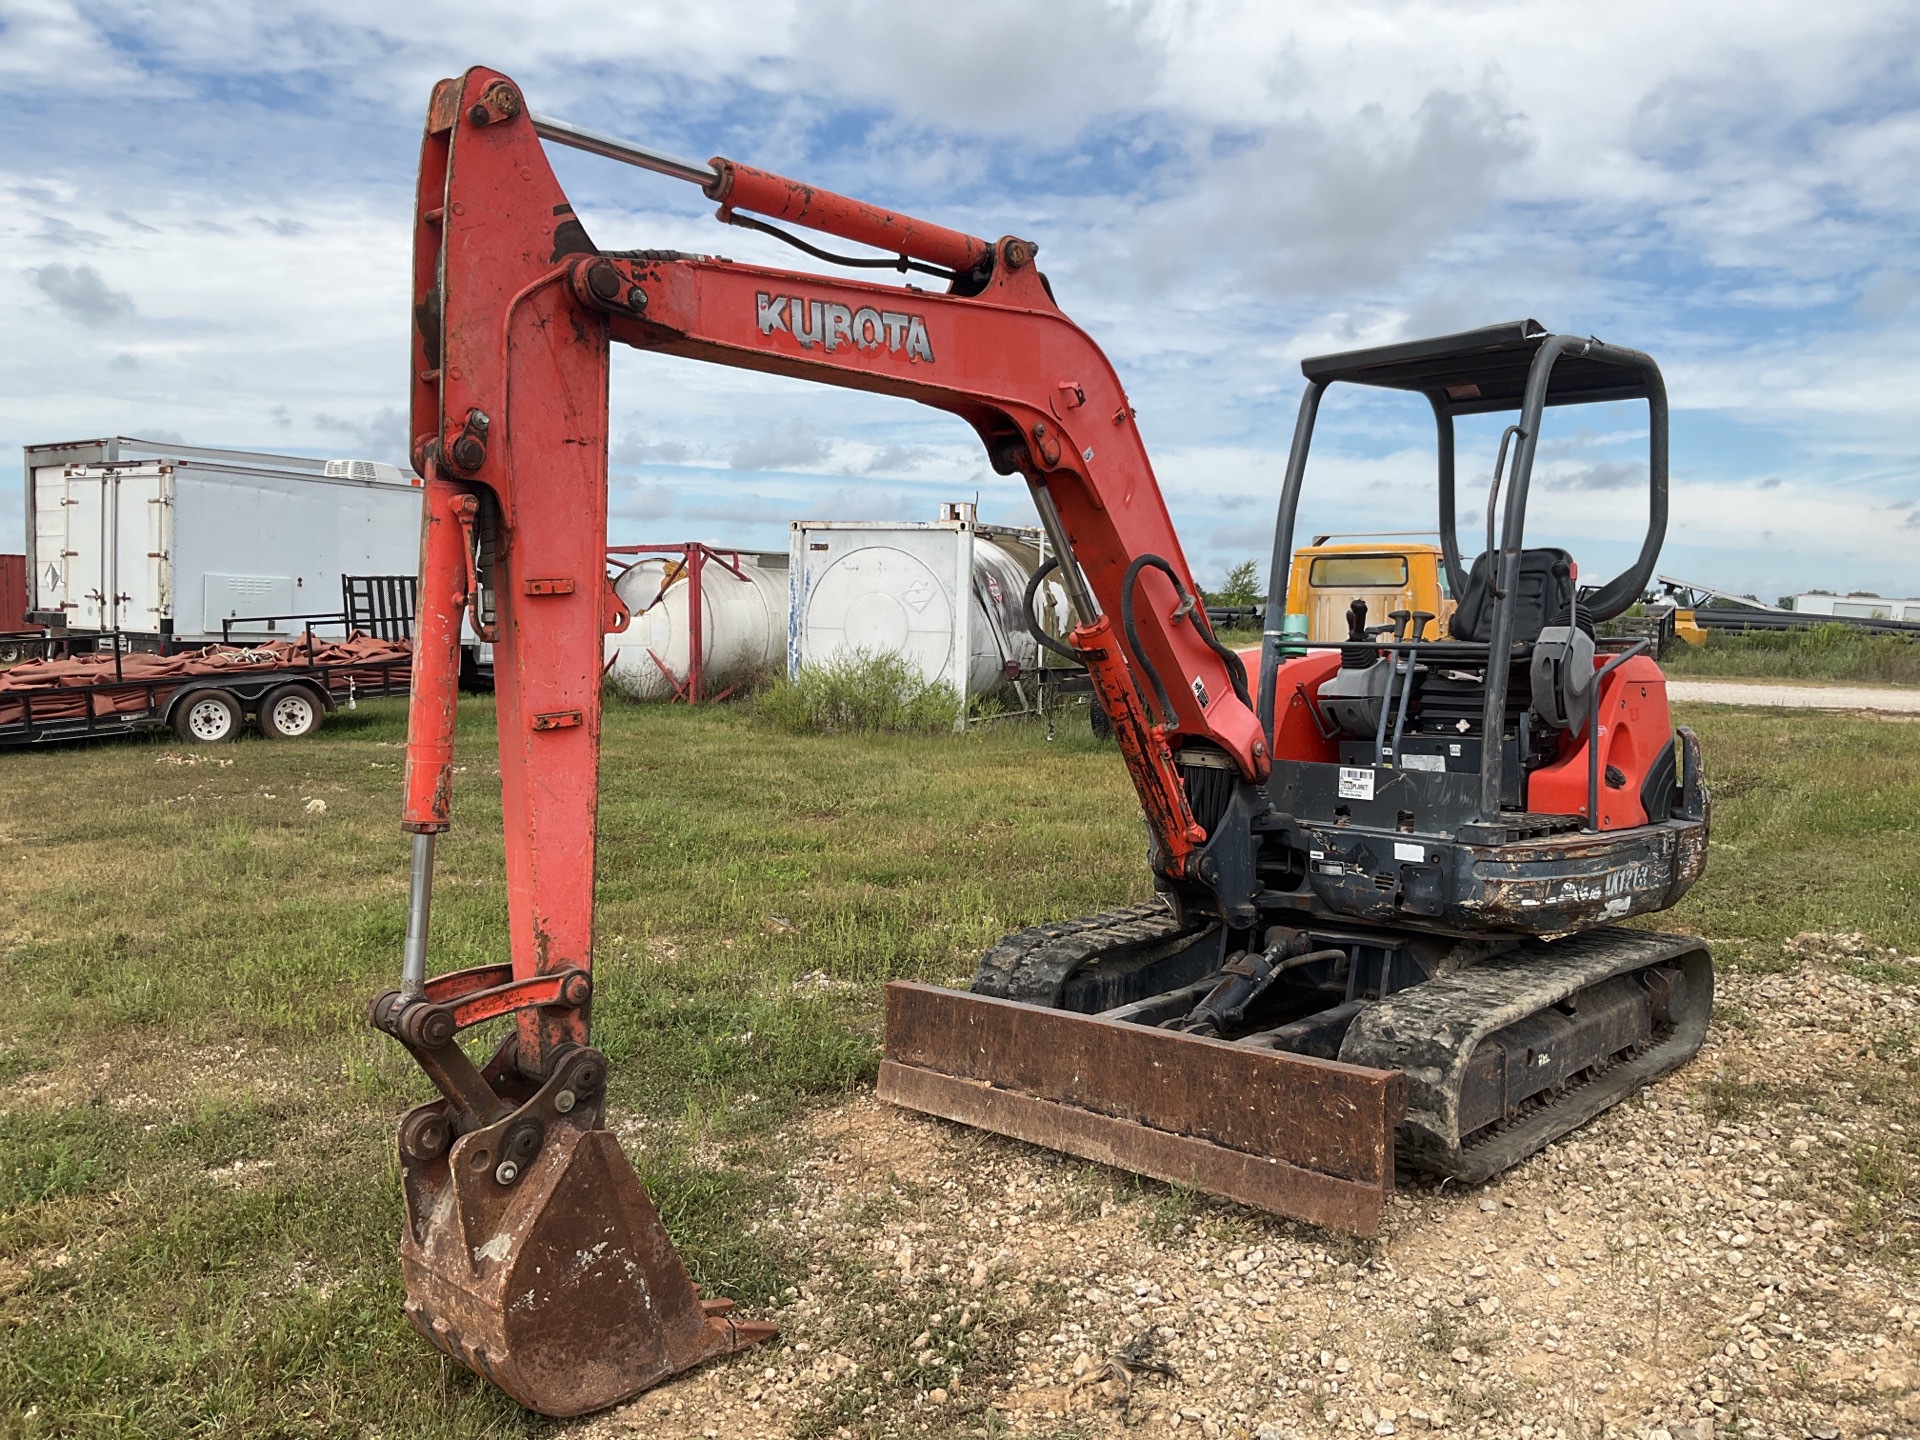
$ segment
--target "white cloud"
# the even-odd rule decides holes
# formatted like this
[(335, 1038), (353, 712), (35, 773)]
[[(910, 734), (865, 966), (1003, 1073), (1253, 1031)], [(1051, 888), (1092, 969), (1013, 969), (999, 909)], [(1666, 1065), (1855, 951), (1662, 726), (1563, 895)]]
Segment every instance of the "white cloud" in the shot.
[(97, 326), (133, 317), (134, 307), (130, 296), (108, 286), (98, 270), (89, 264), (69, 265), (56, 262), (27, 270), (27, 274), (35, 287), (62, 314), (87, 326)]
[[(1704, 419), (1743, 427), (1744, 445), (1676, 475), (1674, 545), (1723, 567), (1708, 580), (1775, 573), (1786, 542), (1811, 565), (1892, 565), (1880, 535), (1913, 533), (1897, 518), (1850, 542), (1866, 506), (1920, 500), (1920, 346), (1911, 323), (1920, 275), (1920, 16), (1892, 0), (1815, 11), (1781, 0), (1675, 6), (1636, 0), (1551, 18), (1527, 0), (1384, 0), (1330, 9), (1244, 0), (983, 0), (964, 14), (872, 0), (775, 0), (683, 7), (590, 0), (554, 17), (507, 0), (416, 4), (1, 0), (0, 89), (34, 98), (5, 118), (0, 304), (14, 320), (0, 364), (0, 435), (15, 441), (164, 427), (197, 440), (316, 449), (394, 445), (406, 365), (410, 159), (430, 82), (477, 58), (503, 60), (538, 108), (698, 155), (718, 150), (989, 234), (1035, 235), (1064, 305), (1114, 356), (1200, 569), (1263, 548), (1306, 355), (1527, 315), (1651, 350), (1669, 373), (1678, 454)], [(963, 423), (883, 399), (656, 356), (620, 356), (614, 370), (616, 454), (635, 487), (613, 507), (638, 525), (689, 524), (689, 501), (761, 526), (767, 502), (802, 511), (982, 494), (1024, 514), (1022, 487), (991, 475)], [(572, 154), (555, 163), (600, 244), (706, 250), (784, 267), (798, 259), (769, 239), (715, 228), (692, 190)], [(1322, 456), (1304, 526), (1362, 528), (1383, 506), (1430, 524), (1428, 435), (1370, 413)], [(1621, 547), (1614, 455), (1592, 454), (1541, 491), (1597, 524), (1593, 544)], [(778, 476), (779, 469), (884, 476), (882, 487)], [(0, 549), (17, 533), (19, 505), (0, 502)], [(87, 76), (84, 104), (58, 76)]]

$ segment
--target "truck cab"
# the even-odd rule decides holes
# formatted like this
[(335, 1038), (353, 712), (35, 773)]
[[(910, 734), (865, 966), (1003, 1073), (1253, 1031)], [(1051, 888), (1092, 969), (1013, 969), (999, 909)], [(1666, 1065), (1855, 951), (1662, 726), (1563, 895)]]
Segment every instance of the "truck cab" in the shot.
[(1437, 631), (1445, 631), (1455, 608), (1440, 545), (1405, 542), (1399, 534), (1340, 536), (1322, 534), (1294, 553), (1287, 592), (1287, 613), (1307, 616), (1306, 640), (1335, 643), (1348, 638), (1347, 616), (1355, 599), (1364, 601), (1371, 616), (1384, 617), (1396, 611), (1431, 614)]

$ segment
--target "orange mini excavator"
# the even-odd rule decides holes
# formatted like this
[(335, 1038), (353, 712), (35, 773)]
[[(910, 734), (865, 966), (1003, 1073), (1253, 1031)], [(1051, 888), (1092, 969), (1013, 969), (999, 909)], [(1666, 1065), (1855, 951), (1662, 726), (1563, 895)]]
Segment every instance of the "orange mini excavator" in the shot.
[[(560, 1417), (599, 1408), (773, 1332), (699, 1296), (605, 1120), (606, 1062), (590, 1045), (595, 825), (603, 637), (627, 619), (604, 579), (610, 342), (902, 397), (957, 414), (977, 431), (997, 471), (1026, 478), (1078, 622), (1063, 649), (1088, 670), (1146, 814), (1153, 902), (1013, 934), (986, 954), (971, 993), (897, 981), (889, 987), (880, 1093), (898, 1103), (1358, 1233), (1374, 1229), (1399, 1162), (1472, 1180), (1512, 1164), (1698, 1050), (1711, 998), (1711, 960), (1700, 942), (1611, 923), (1672, 905), (1703, 870), (1708, 806), (1696, 742), (1670, 723), (1661, 671), (1634, 647), (1610, 653), (1592, 635), (1641, 592), (1665, 535), (1667, 410), (1658, 368), (1639, 352), (1517, 324), (1306, 362), (1306, 394), (1282, 495), (1265, 642), (1252, 667), (1211, 633), (1120, 382), (1099, 348), (1058, 308), (1028, 240), (986, 241), (731, 162), (692, 163), (535, 115), (506, 76), (480, 68), (435, 87), (424, 137), (415, 232), (411, 398), (413, 458), (427, 485), (404, 810), (414, 859), (402, 986), (373, 1002), (373, 1023), (407, 1048), (440, 1092), (400, 1124), (406, 1311), (426, 1339), (533, 1409)], [(1353, 615), (1343, 644), (1299, 643), (1283, 612), (1294, 519), (1320, 395), (1340, 383), (1423, 396), (1439, 424), (1439, 527), (1456, 610), (1440, 635), (1424, 614)], [(495, 645), (511, 962), (428, 976), (428, 926), (435, 837), (448, 828), (462, 616)], [(1523, 545), (1529, 476), (1548, 407), (1621, 398), (1647, 404), (1651, 522), (1635, 564), (1606, 585), (1583, 587), (1567, 552)], [(770, 232), (825, 261), (899, 271), (915, 283), (871, 283), (662, 250), (602, 251), (590, 240), (548, 166), (545, 139), (698, 184), (727, 223)], [(1484, 552), (1463, 561), (1454, 524), (1454, 418), (1512, 411), (1488, 503)], [(461, 1048), (464, 1029), (511, 1015), (511, 1033), (483, 1066)], [(782, 220), (873, 249), (867, 258), (828, 254), (770, 223)]]

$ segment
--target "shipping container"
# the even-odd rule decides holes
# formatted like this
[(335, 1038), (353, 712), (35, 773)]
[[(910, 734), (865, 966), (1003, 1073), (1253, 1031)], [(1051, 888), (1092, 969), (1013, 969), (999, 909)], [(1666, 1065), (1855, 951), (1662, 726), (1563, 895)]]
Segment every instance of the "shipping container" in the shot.
[(26, 626), (26, 611), (28, 607), (25, 556), (21, 554), (0, 554), (0, 635), (21, 630)]
[(1920, 597), (1883, 597), (1859, 595), (1841, 595), (1818, 591), (1799, 594), (1792, 597), (1790, 609), (1795, 613), (1832, 616), (1838, 619), (1857, 619), (1920, 622)]
[(417, 571), (422, 493), (414, 476), (396, 466), (360, 460), (325, 460), (114, 437), (25, 447), (28, 622), (80, 634), (118, 634), (124, 646), (166, 649), (230, 638), (259, 639), (302, 632), (301, 617), (340, 611), (344, 577), (412, 575)]
[[(1023, 710), (1035, 701), (1027, 686), (1039, 680), (1044, 657), (1022, 612), (1028, 581), (1047, 557), (1040, 530), (981, 524), (970, 503), (943, 504), (941, 519), (926, 523), (793, 521), (789, 556), (788, 674), (856, 652), (900, 656), (929, 681), (948, 686), (965, 702), (1005, 688)], [(1035, 594), (1037, 617), (1050, 635), (1063, 635), (1070, 626), (1064, 590), (1055, 579), (1046, 579)]]

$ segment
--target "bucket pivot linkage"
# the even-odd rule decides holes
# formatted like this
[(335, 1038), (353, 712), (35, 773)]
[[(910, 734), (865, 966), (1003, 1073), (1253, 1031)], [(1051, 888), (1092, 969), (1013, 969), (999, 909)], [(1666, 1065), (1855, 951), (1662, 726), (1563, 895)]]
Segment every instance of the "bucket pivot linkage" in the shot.
[[(618, 1403), (710, 1358), (734, 1352), (776, 1334), (774, 1324), (733, 1319), (730, 1299), (701, 1299), (619, 1142), (605, 1127), (607, 1065), (603, 1054), (583, 1044), (554, 1046), (542, 1077), (526, 1075), (519, 1064), (519, 1034), (511, 1032), (484, 1066), (476, 1066), (458, 1043), (462, 1029), (535, 1008), (583, 1011), (592, 992), (591, 976), (576, 967), (516, 980), (511, 964), (484, 966), (427, 978), (414, 967), (414, 928), (424, 937), (424, 906), (415, 905), (405, 988), (380, 995), (371, 1008), (372, 1024), (405, 1045), (442, 1094), (405, 1115), (397, 1137), (406, 1215), (401, 1251), (408, 1318), (430, 1343), (530, 1409), (553, 1418), (583, 1414)], [(432, 876), (416, 860), (416, 890)]]

